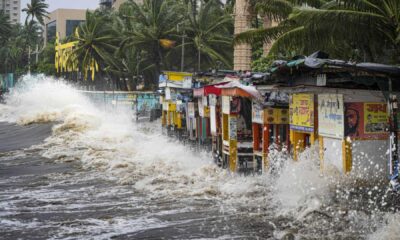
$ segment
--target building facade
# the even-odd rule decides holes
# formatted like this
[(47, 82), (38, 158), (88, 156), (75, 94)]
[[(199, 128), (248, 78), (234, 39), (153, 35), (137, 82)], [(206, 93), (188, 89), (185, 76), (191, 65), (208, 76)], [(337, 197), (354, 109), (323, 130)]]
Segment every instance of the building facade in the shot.
[(21, 11), (21, 1), (19, 0), (0, 0), (0, 11), (4, 11), (5, 14), (9, 16), (10, 21), (12, 24), (16, 24), (20, 23)]
[(57, 31), (59, 34), (60, 40), (72, 35), (76, 28), (80, 24), (85, 21), (86, 17), (86, 10), (80, 9), (57, 9), (49, 14), (49, 19), (45, 19), (45, 30), (44, 35), (46, 42), (54, 42)]

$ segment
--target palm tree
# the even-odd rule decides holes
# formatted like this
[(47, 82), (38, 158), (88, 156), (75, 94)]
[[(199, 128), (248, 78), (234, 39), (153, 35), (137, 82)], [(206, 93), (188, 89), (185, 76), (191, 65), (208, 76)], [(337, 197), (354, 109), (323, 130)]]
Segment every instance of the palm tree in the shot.
[(399, 63), (400, 45), (400, 4), (398, 0), (338, 0), (324, 3), (320, 0), (319, 8), (304, 7), (299, 8), (292, 4), (290, 8), (286, 8), (286, 11), (275, 11), (282, 13), (282, 17), (286, 16), (277, 27), (266, 29), (255, 29), (236, 36), (236, 42), (244, 42), (253, 43), (261, 41), (266, 42), (274, 42), (271, 49), (270, 54), (277, 55), (287, 52), (293, 51), (299, 54), (304, 54), (318, 50), (322, 50), (332, 53), (333, 57), (348, 58), (353, 57), (355, 53), (362, 52), (357, 58), (367, 61), (380, 61), (390, 63)]
[(176, 26), (184, 17), (178, 13), (182, 13), (181, 5), (172, 0), (144, 0), (143, 4), (140, 5), (133, 1), (129, 1), (125, 6), (120, 9), (122, 17), (126, 20), (126, 29), (123, 33), (124, 37), (121, 47), (133, 47), (140, 50), (146, 57), (151, 64), (144, 66), (144, 70), (152, 69), (153, 74), (154, 84), (158, 82), (158, 77), (164, 65), (165, 55), (174, 46), (173, 36), (176, 32)]
[(113, 29), (109, 23), (111, 17), (95, 12), (94, 13), (87, 11), (85, 24), (78, 26), (74, 40), (78, 41), (77, 45), (74, 50), (73, 53), (74, 58), (69, 59), (69, 64), (74, 64), (74, 60), (78, 60), (81, 70), (84, 74), (86, 80), (91, 69), (92, 75), (92, 80), (94, 80), (94, 73), (98, 71), (104, 73), (107, 67), (117, 65), (112, 55), (116, 52), (119, 41), (118, 36), (118, 32)]
[(231, 16), (226, 13), (218, 1), (214, 0), (211, 0), (201, 5), (197, 15), (193, 15), (189, 10), (187, 15), (188, 23), (185, 29), (185, 31), (189, 39), (188, 46), (193, 46), (196, 50), (196, 54), (198, 58), (197, 68), (200, 72), (201, 68), (202, 57), (204, 62), (214, 64), (220, 62), (224, 63), (225, 67), (231, 68), (232, 64), (232, 56), (233, 46), (232, 42), (233, 30), (233, 20)]
[(48, 18), (48, 16), (49, 12), (47, 12), (48, 4), (44, 1), (46, 0), (31, 0), (31, 3), (28, 3), (26, 8), (22, 9), (23, 12), (26, 12), (27, 16), (26, 17), (25, 24), (26, 26), (30, 17), (31, 19), (32, 22), (36, 17), (36, 19), (41, 25), (44, 25), (44, 18)]
[(11, 31), (11, 25), (9, 21), (9, 19), (7, 15), (5, 15), (3, 11), (0, 11), (0, 42), (2, 42), (6, 40), (9, 35), (9, 34)]

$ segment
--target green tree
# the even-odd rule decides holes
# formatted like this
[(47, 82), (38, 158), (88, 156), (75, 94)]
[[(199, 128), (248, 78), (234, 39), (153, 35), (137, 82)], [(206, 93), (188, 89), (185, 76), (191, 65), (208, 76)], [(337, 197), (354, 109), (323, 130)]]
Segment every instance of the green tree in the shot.
[(24, 12), (26, 12), (27, 16), (26, 15), (25, 25), (29, 24), (27, 23), (30, 17), (32, 22), (36, 17), (36, 19), (41, 25), (44, 25), (44, 19), (49, 17), (48, 16), (49, 12), (47, 12), (48, 4), (44, 1), (46, 0), (31, 0), (31, 2), (27, 4), (27, 7), (21, 10)]
[(400, 2), (396, 0), (338, 0), (336, 1), (315, 1), (314, 6), (310, 1), (308, 6), (299, 7), (287, 0), (284, 6), (258, 4), (258, 10), (282, 21), (278, 26), (266, 29), (254, 29), (236, 36), (236, 42), (244, 42), (251, 43), (262, 42), (273, 43), (270, 53), (272, 55), (287, 55), (294, 52), (298, 54), (308, 54), (317, 50), (322, 50), (330, 53), (332, 57), (365, 61), (378, 61), (388, 63), (399, 63), (400, 45)]
[(207, 66), (215, 66), (217, 62), (221, 62), (228, 68), (232, 68), (232, 58), (233, 46), (232, 42), (233, 32), (233, 20), (230, 14), (225, 12), (219, 1), (215, 0), (211, 0), (201, 5), (197, 15), (193, 15), (192, 11), (187, 11), (187, 24), (185, 31), (188, 37), (189, 41), (186, 45), (194, 47), (196, 51), (192, 53), (197, 57), (197, 70), (201, 70), (201, 65), (203, 62)]
[(11, 31), (11, 25), (9, 21), (9, 19), (7, 15), (5, 15), (3, 11), (0, 11), (0, 42), (2, 42), (6, 40), (9, 35)]
[(143, 71), (148, 70), (152, 70), (152, 83), (147, 82), (147, 84), (156, 84), (158, 81), (158, 77), (165, 65), (165, 56), (173, 47), (174, 43), (173, 35), (176, 34), (176, 25), (183, 19), (182, 10), (181, 5), (172, 0), (144, 0), (143, 4), (138, 4), (131, 0), (120, 9), (121, 13), (125, 19), (127, 27), (123, 38), (122, 47), (132, 47), (139, 50), (141, 56), (145, 56), (148, 61), (144, 61), (149, 64), (146, 66), (142, 66)]
[[(79, 42), (74, 50), (74, 59), (69, 59), (69, 64), (74, 64), (75, 58), (79, 61), (80, 70), (84, 73), (86, 80), (89, 75), (90, 67), (93, 66), (97, 68), (101, 74), (104, 73), (107, 67), (116, 65), (115, 59), (113, 57), (119, 43), (118, 34), (109, 24), (110, 18), (108, 15), (99, 14), (98, 12), (91, 12), (87, 11), (85, 23), (80, 25), (77, 29), (77, 34), (73, 39)], [(97, 62), (98, 68), (95, 66)]]

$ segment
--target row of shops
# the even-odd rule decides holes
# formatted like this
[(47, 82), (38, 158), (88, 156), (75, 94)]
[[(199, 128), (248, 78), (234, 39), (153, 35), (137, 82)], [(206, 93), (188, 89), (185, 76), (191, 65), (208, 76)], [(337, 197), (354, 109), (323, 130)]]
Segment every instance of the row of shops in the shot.
[(262, 172), (273, 171), (275, 164), (273, 157), (269, 154), (272, 149), (286, 149), (295, 161), (299, 158), (299, 154), (307, 148), (315, 145), (319, 147), (319, 155), (318, 164), (323, 172), (329, 171), (338, 174), (354, 174), (362, 178), (381, 178), (387, 176), (397, 179), (397, 112), (396, 99), (400, 86), (397, 80), (400, 76), (400, 67), (367, 63), (355, 64), (342, 61), (318, 58), (318, 54), (311, 57), (300, 57), (291, 61), (276, 61), (271, 69), (266, 73), (252, 73), (214, 72), (194, 75), (189, 73), (165, 72), (160, 78), (162, 113), (162, 126), (169, 134), (178, 136), (198, 145), (210, 148), (217, 164), (234, 172)]

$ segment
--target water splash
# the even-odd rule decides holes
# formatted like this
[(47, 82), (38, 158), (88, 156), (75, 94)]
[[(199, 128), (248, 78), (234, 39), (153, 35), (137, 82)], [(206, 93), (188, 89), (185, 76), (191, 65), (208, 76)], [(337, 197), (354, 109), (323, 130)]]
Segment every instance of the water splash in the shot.
[[(162, 135), (160, 125), (137, 125), (131, 120), (132, 113), (127, 110), (104, 111), (104, 106), (96, 105), (72, 86), (63, 81), (42, 76), (35, 77), (25, 76), (12, 93), (6, 96), (6, 105), (0, 105), (0, 121), (15, 122), (21, 124), (28, 124), (42, 122), (54, 122), (52, 134), (42, 145), (33, 147), (41, 152), (42, 156), (61, 162), (79, 162), (83, 168), (94, 170), (110, 179), (119, 183), (133, 186), (135, 190), (148, 194), (150, 199), (213, 199), (218, 201), (222, 210), (265, 217), (266, 212), (273, 214), (276, 236), (296, 235), (296, 237), (317, 237), (322, 234), (333, 237), (360, 236), (365, 237), (380, 227), (379, 223), (387, 211), (395, 211), (389, 207), (388, 200), (382, 199), (382, 185), (372, 182), (359, 182), (354, 176), (344, 177), (321, 175), (319, 167), (318, 145), (308, 149), (300, 155), (298, 161), (293, 161), (284, 149), (274, 149), (270, 155), (273, 171), (263, 175), (245, 176), (235, 175), (217, 167), (212, 163), (210, 154), (206, 152), (193, 152), (178, 142)], [(390, 226), (395, 225), (397, 217), (388, 219), (388, 225), (382, 226), (383, 231), (396, 231)]]

